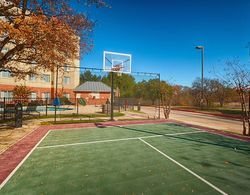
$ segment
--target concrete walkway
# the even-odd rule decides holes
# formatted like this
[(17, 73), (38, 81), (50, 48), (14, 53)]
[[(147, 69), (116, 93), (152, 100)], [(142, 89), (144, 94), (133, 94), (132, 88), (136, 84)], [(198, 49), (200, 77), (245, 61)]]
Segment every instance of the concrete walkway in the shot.
[[(189, 112), (173, 110), (172, 110), (170, 114), (170, 119), (172, 119), (189, 124), (198, 125), (200, 126), (212, 128), (225, 131), (229, 131), (235, 133), (241, 134), (242, 130), (242, 123), (239, 119), (220, 117), (222, 116), (213, 116), (208, 114)], [(146, 113), (152, 117), (156, 115), (155, 108), (151, 107), (142, 107), (142, 111)], [(162, 110), (161, 111), (161, 118), (164, 118)]]

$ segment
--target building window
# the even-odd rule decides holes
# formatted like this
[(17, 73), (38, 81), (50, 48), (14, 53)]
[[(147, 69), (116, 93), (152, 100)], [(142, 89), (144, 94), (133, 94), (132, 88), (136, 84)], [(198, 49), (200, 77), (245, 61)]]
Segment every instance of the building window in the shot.
[(3, 54), (5, 54), (10, 50), (7, 48), (3, 48), (2, 51)]
[(1, 76), (5, 78), (10, 78), (11, 77), (11, 73), (8, 71), (1, 71)]
[(66, 93), (65, 92), (64, 97), (67, 97), (65, 98), (70, 99), (70, 94)]
[(76, 98), (81, 98), (81, 94), (77, 93), (79, 94), (76, 94)]
[(89, 95), (91, 95), (93, 99), (100, 99), (100, 93), (92, 93)]
[(70, 84), (70, 77), (64, 77), (63, 82), (65, 84)]
[(1, 98), (12, 98), (13, 96), (13, 92), (11, 91), (1, 91)]
[(30, 96), (31, 100), (36, 100), (37, 96), (38, 95), (34, 92), (31, 92)]
[(64, 71), (68, 72), (69, 70), (70, 72), (70, 65), (65, 65), (64, 67)]
[(36, 76), (32, 74), (33, 75), (29, 75), (29, 80), (31, 81), (35, 81), (36, 80)]
[(42, 76), (42, 80), (45, 82), (50, 82), (50, 75), (45, 74)]
[(50, 93), (49, 92), (45, 92), (43, 93), (42, 94), (42, 98), (45, 99), (50, 99)]
[(37, 66), (37, 62), (36, 61), (32, 61), (31, 67), (34, 68)]

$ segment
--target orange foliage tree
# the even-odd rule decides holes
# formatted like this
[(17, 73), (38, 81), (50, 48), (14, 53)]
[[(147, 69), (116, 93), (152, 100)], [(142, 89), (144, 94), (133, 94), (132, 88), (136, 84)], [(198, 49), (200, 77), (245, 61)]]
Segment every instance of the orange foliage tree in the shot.
[(14, 100), (17, 100), (23, 102), (28, 102), (29, 99), (31, 94), (31, 90), (27, 87), (22, 85), (18, 86), (18, 85), (14, 87), (13, 92), (13, 96)]
[[(92, 5), (99, 7), (107, 6), (102, 0), (78, 0), (74, 1), (64, 0), (0, 0), (0, 71), (10, 71), (12, 75), (23, 79), (28, 74), (34, 74), (38, 73), (38, 70), (53, 70), (55, 66), (67, 64), (69, 60), (75, 59), (79, 57), (79, 51), (84, 52), (88, 51), (91, 47), (91, 34), (94, 23), (83, 13), (79, 13), (73, 9), (78, 6), (75, 4), (87, 6)], [(33, 64), (36, 66), (31, 66)]]

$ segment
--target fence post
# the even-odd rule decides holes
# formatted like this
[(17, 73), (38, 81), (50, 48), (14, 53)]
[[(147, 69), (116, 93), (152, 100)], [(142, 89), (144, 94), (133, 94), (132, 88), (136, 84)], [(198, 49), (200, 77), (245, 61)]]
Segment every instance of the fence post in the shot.
[(4, 96), (4, 100), (3, 111), (3, 120), (5, 120), (5, 116), (6, 106), (6, 100)]
[(23, 115), (23, 108), (21, 103), (19, 102), (20, 103), (16, 103), (15, 106), (15, 128), (17, 128), (22, 127)]
[(141, 109), (140, 101), (139, 100), (137, 107), (137, 111), (140, 111)]
[(118, 102), (119, 114), (121, 111), (120, 98), (118, 96), (117, 100), (118, 98)]
[(48, 113), (48, 99), (47, 97), (45, 101), (46, 107), (46, 117)]
[(76, 102), (77, 110), (77, 116), (79, 113), (79, 105), (78, 98), (76, 98)]

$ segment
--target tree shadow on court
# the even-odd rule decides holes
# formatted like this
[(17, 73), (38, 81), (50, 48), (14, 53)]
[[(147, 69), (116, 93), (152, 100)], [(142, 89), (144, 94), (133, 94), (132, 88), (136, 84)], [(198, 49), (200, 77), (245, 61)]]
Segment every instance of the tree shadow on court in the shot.
[[(145, 130), (135, 129), (130, 127), (120, 126), (116, 126), (116, 127), (132, 131), (147, 133), (153, 135), (161, 135), (164, 137), (169, 138), (173, 138), (187, 141), (199, 144), (196, 146), (199, 147), (201, 143), (202, 144), (211, 145), (221, 147), (233, 149), (237, 151), (238, 152), (245, 154), (250, 154), (250, 150), (249, 143), (244, 143), (243, 141), (241, 142), (237, 140), (229, 140), (229, 138), (226, 138), (222, 136), (216, 135), (218, 136), (217, 137), (207, 138), (206, 136), (204, 137), (180, 137), (185, 135), (178, 135), (180, 136), (174, 135), (167, 135), (162, 133), (158, 133), (150, 131)], [(209, 139), (212, 141), (203, 140), (201, 139)], [(210, 134), (215, 136), (217, 136), (213, 134), (212, 134)]]

